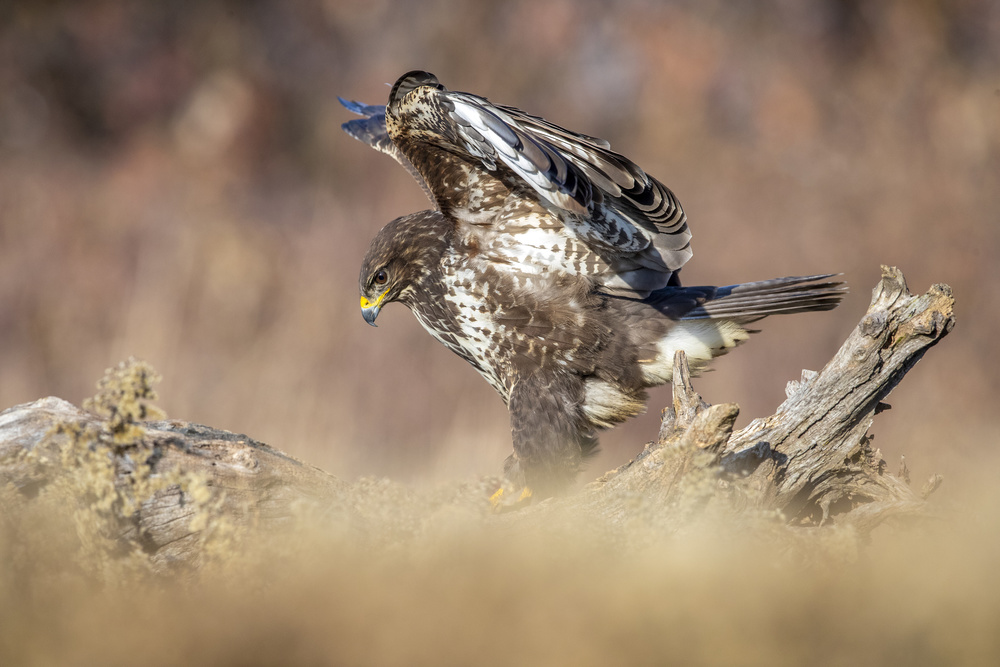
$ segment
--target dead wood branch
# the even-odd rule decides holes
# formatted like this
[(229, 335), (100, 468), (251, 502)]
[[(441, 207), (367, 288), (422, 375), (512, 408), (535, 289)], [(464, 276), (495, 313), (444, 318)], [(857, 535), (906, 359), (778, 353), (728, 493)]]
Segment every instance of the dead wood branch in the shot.
[(925, 295), (911, 296), (899, 269), (883, 267), (883, 277), (874, 290), (868, 311), (834, 357), (819, 373), (804, 370), (800, 381), (788, 382), (787, 399), (771, 417), (757, 419), (741, 431), (731, 433), (739, 407), (732, 404), (707, 406), (693, 390), (683, 352), (675, 360), (672, 407), (664, 411), (658, 442), (650, 444), (636, 460), (599, 480), (588, 491), (597, 495), (612, 490), (658, 496), (665, 505), (675, 504), (693, 478), (703, 486), (706, 474), (715, 482), (714, 498), (726, 494), (735, 505), (780, 512), (789, 522), (799, 525), (821, 525), (833, 518), (866, 533), (890, 516), (922, 512), (927, 494), (914, 492), (905, 480), (889, 474), (878, 450), (872, 451), (867, 433), (875, 414), (889, 406), (882, 402), (919, 359), (954, 327), (953, 298), (948, 285), (934, 285)]

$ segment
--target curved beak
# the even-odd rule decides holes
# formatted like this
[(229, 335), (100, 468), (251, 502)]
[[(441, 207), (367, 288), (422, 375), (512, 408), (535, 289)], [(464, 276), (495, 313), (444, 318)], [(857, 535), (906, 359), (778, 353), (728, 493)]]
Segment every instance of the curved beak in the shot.
[(387, 288), (374, 302), (370, 301), (365, 297), (361, 297), (360, 302), (363, 317), (368, 324), (372, 326), (376, 326), (375, 321), (381, 308), (382, 303), (389, 291)]
[(380, 306), (371, 305), (367, 307), (362, 306), (362, 314), (365, 321), (372, 326), (377, 326), (375, 320), (380, 310)]

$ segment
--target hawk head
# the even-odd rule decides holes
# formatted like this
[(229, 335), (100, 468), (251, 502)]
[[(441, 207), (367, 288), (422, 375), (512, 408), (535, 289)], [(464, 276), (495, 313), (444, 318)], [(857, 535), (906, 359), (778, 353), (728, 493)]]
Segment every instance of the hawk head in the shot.
[(366, 322), (375, 327), (375, 320), (383, 306), (396, 300), (406, 303), (435, 271), (438, 267), (441, 255), (449, 242), (452, 225), (439, 211), (425, 211), (397, 218), (384, 227), (373, 240), (362, 264), (359, 280), (361, 312)]

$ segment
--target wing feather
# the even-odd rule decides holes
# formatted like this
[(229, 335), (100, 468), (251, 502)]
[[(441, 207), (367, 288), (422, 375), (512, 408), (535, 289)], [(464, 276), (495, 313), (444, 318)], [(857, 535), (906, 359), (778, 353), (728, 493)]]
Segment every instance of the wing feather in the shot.
[(350, 136), (393, 158), (400, 164), (412, 175), (429, 199), (435, 201), (430, 188), (420, 173), (392, 141), (387, 132), (385, 118), (386, 106), (380, 106), (368, 105), (338, 97), (338, 101), (351, 112), (364, 116), (364, 118), (352, 120), (342, 124), (342, 129)]
[[(350, 134), (391, 155), (414, 173), (442, 212), (458, 222), (503, 233), (502, 212), (531, 209), (532, 224), (550, 227), (539, 222), (544, 216), (558, 221), (560, 243), (566, 248), (576, 244), (563, 265), (529, 266), (538, 253), (512, 251), (518, 240), (495, 237), (488, 242), (504, 247), (503, 262), (519, 257), (526, 271), (562, 270), (588, 276), (601, 291), (640, 299), (676, 281), (675, 274), (691, 256), (690, 233), (683, 209), (672, 191), (623, 156), (612, 151), (607, 141), (571, 131), (510, 106), (494, 105), (481, 96), (446, 90), (431, 73), (411, 72), (396, 81), (385, 108), (346, 103), (348, 108), (367, 117), (344, 127)], [(578, 252), (582, 240), (586, 253)]]

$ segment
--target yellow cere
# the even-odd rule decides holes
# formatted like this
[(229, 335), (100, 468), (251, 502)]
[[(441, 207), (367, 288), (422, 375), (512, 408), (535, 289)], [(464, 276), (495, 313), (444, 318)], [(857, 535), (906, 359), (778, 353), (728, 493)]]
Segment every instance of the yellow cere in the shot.
[(386, 289), (377, 299), (375, 302), (370, 302), (367, 298), (362, 296), (360, 300), (360, 306), (365, 309), (379, 306), (384, 299), (390, 289)]

